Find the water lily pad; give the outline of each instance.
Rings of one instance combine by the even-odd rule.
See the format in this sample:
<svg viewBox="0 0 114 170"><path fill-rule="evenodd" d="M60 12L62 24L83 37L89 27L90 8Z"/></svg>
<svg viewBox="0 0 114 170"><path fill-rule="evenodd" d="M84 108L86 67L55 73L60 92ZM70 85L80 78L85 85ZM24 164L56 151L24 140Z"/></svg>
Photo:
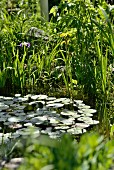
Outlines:
<svg viewBox="0 0 114 170"><path fill-rule="evenodd" d="M46 134L50 133L52 131L52 127L49 127L44 130L41 130L41 133Z"/></svg>
<svg viewBox="0 0 114 170"><path fill-rule="evenodd" d="M73 116L73 117L78 114L77 113L76 111L64 110L60 113L60 114L64 116Z"/></svg>
<svg viewBox="0 0 114 170"><path fill-rule="evenodd" d="M53 139L55 139L60 137L60 131L55 131L57 132L48 132L49 137Z"/></svg>
<svg viewBox="0 0 114 170"><path fill-rule="evenodd" d="M15 102L12 100L7 100L3 102L5 103L3 104L7 105L11 105Z"/></svg>
<svg viewBox="0 0 114 170"><path fill-rule="evenodd" d="M85 104L84 103L80 103L78 106L78 107L82 107L81 108L85 106Z"/></svg>
<svg viewBox="0 0 114 170"><path fill-rule="evenodd" d="M70 99L64 98L59 98L55 100L56 103L63 102L67 100L70 101Z"/></svg>
<svg viewBox="0 0 114 170"><path fill-rule="evenodd" d="M74 103L78 104L82 104L84 102L81 100L74 100Z"/></svg>
<svg viewBox="0 0 114 170"><path fill-rule="evenodd" d="M73 103L73 101L71 99L67 98L66 98L61 102L66 105L69 104Z"/></svg>
<svg viewBox="0 0 114 170"><path fill-rule="evenodd" d="M69 129L69 126L64 126L66 125L62 126L63 125L59 126L56 126L55 129L58 130L60 129L64 130Z"/></svg>
<svg viewBox="0 0 114 170"><path fill-rule="evenodd" d="M43 121L38 120L35 124L37 126L41 125L42 123L43 125Z"/></svg>
<svg viewBox="0 0 114 170"><path fill-rule="evenodd" d="M76 123L75 126L81 128L86 128L90 126L89 124L85 123Z"/></svg>
<svg viewBox="0 0 114 170"><path fill-rule="evenodd" d="M15 97L20 97L22 95L20 94L15 94Z"/></svg>
<svg viewBox="0 0 114 170"><path fill-rule="evenodd" d="M8 118L8 121L13 123L13 122L17 123L15 122L21 122L25 120L26 118L23 116L19 116L21 117L12 117Z"/></svg>
<svg viewBox="0 0 114 170"><path fill-rule="evenodd" d="M29 101L27 100L29 99L25 97L23 98L24 97L19 97L18 100L20 103L25 102Z"/></svg>
<svg viewBox="0 0 114 170"><path fill-rule="evenodd" d="M36 114L32 112L31 114L26 115L27 120L28 119L32 118L36 116Z"/></svg>
<svg viewBox="0 0 114 170"><path fill-rule="evenodd" d="M87 105L82 105L82 104L77 107L80 109L89 109L91 107Z"/></svg>
<svg viewBox="0 0 114 170"><path fill-rule="evenodd" d="M99 124L99 121L97 120L85 120L84 122L90 125L95 125Z"/></svg>
<svg viewBox="0 0 114 170"><path fill-rule="evenodd" d="M98 111L94 109L82 109L83 112L90 113L96 113Z"/></svg>
<svg viewBox="0 0 114 170"><path fill-rule="evenodd" d="M83 121L85 122L86 121L91 121L93 119L90 117L84 116L86 117L80 117L76 120Z"/></svg>
<svg viewBox="0 0 114 170"><path fill-rule="evenodd" d="M25 127L32 126L34 125L31 123L25 123L24 125Z"/></svg>
<svg viewBox="0 0 114 170"><path fill-rule="evenodd" d="M4 122L4 125L8 126L12 125L12 122Z"/></svg>
<svg viewBox="0 0 114 170"><path fill-rule="evenodd" d="M46 101L51 101L56 100L56 97L48 97L47 96Z"/></svg>
<svg viewBox="0 0 114 170"><path fill-rule="evenodd" d="M38 95L38 99L41 100L45 100L49 97L46 95Z"/></svg>
<svg viewBox="0 0 114 170"><path fill-rule="evenodd" d="M4 104L5 103L0 102L0 110L6 110L10 107L9 106Z"/></svg>
<svg viewBox="0 0 114 170"><path fill-rule="evenodd" d="M9 138L12 139L16 139L20 137L21 135L18 133L12 133L11 137Z"/></svg>
<svg viewBox="0 0 114 170"><path fill-rule="evenodd" d="M11 129L15 129L22 128L22 125L18 123L14 123L13 125L11 122L7 122L10 123L12 124L10 124L9 125L9 126Z"/></svg>
<svg viewBox="0 0 114 170"><path fill-rule="evenodd" d="M1 118L0 117L0 122L4 122L8 119L7 118L3 118L5 117Z"/></svg>
<svg viewBox="0 0 114 170"><path fill-rule="evenodd" d="M52 103L45 106L47 107L60 108L64 106L64 104L60 103Z"/></svg>
<svg viewBox="0 0 114 170"><path fill-rule="evenodd" d="M31 99L36 100L39 98L39 95L31 95Z"/></svg>
<svg viewBox="0 0 114 170"><path fill-rule="evenodd" d="M4 100L4 96L0 96L0 101L3 101Z"/></svg>
<svg viewBox="0 0 114 170"><path fill-rule="evenodd" d="M4 100L13 100L13 97L4 97Z"/></svg>
<svg viewBox="0 0 114 170"><path fill-rule="evenodd" d="M49 120L51 124L58 124L59 122L57 118L50 118Z"/></svg>
<svg viewBox="0 0 114 170"><path fill-rule="evenodd" d="M74 124L74 120L76 119L72 118L68 118L70 119L65 119L61 121L64 125L70 125Z"/></svg>
<svg viewBox="0 0 114 170"><path fill-rule="evenodd" d="M30 120L32 123L36 123L40 121L40 122L44 123L42 122L47 121L47 116L38 116L36 117L35 117Z"/></svg>
<svg viewBox="0 0 114 170"><path fill-rule="evenodd" d="M68 129L67 132L75 135L80 134L84 133L83 132L82 129L76 128L70 128L72 129Z"/></svg>
<svg viewBox="0 0 114 170"><path fill-rule="evenodd" d="M26 116L26 114L22 111L21 113L21 110L17 112L13 112L15 113L15 116Z"/></svg>
<svg viewBox="0 0 114 170"><path fill-rule="evenodd" d="M91 117L93 116L93 114L86 112L85 112L82 110L78 110L78 113L82 115L80 116L83 116L86 117L84 116Z"/></svg>

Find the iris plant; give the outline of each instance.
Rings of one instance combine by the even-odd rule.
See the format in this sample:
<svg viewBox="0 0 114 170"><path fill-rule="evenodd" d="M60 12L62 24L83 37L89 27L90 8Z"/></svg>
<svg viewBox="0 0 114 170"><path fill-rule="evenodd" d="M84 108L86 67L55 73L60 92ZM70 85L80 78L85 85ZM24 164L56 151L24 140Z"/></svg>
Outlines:
<svg viewBox="0 0 114 170"><path fill-rule="evenodd" d="M30 47L30 43L28 42L24 42L19 45L20 47L27 46L25 47Z"/></svg>

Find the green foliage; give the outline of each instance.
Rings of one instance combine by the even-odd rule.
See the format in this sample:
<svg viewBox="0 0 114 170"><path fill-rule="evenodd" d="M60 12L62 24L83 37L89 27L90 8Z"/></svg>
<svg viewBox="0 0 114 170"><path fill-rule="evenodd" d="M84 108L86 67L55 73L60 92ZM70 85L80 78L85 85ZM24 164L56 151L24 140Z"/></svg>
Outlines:
<svg viewBox="0 0 114 170"><path fill-rule="evenodd" d="M93 170L97 169L101 170L108 169L113 165L114 142L112 141L104 141L104 137L97 134L90 133L92 134L86 134L82 136L79 143L70 136L68 135L64 135L60 141L54 141L54 145L50 146L48 146L48 141L45 145L39 144L33 144L28 146L26 150L26 156L25 163L18 169L31 169L31 170L47 168L52 169L71 170Z"/></svg>
<svg viewBox="0 0 114 170"><path fill-rule="evenodd" d="M53 87L61 87L65 85L67 92L71 97L75 88L81 89L85 93L94 97L103 96L109 96L113 85L111 77L110 65L113 65L114 47L113 22L113 6L108 5L105 1L99 1L95 5L95 1L69 0L65 1L61 1L57 8L52 8L50 12L54 17L54 24L53 21L53 17L49 23L43 22L40 16L39 2L26 0L17 2L11 1L7 5L6 0L3 0L0 5L1 12L0 13L0 48L3 50L0 50L0 70L1 78L1 86L6 86L6 80L10 80L12 86L20 88L26 87L48 85L48 88ZM27 35L28 31L32 27L36 27L45 31L48 38L46 39L42 37L38 38ZM12 67L12 78L4 76L4 72L8 67ZM20 48L19 44L23 42L30 42L30 48ZM13 9L14 7L18 7L18 11L12 12L7 9ZM72 83L76 81L76 84Z"/></svg>

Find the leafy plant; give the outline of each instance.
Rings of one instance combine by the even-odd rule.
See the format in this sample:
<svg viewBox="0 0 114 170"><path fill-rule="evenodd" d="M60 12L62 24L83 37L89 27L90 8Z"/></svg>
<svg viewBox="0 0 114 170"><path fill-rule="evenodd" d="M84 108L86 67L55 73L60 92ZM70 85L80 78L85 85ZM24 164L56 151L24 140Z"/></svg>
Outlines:
<svg viewBox="0 0 114 170"><path fill-rule="evenodd" d="M61 140L59 141L55 141L55 143L52 139L54 145L50 147L50 145L48 146L43 146L41 143L40 145L36 143L28 146L26 152L26 154L31 152L32 150L32 156L30 153L26 158L25 164L22 165L19 169L40 169L46 168L49 169L58 169L65 170L66 168L69 170L71 169L76 170L80 170L84 169L89 170L100 169L98 170L109 169L113 164L113 163L114 141L108 141L104 142L104 137L97 134L90 133L92 134L86 134L82 136L79 143L70 136L68 135L63 136Z"/></svg>

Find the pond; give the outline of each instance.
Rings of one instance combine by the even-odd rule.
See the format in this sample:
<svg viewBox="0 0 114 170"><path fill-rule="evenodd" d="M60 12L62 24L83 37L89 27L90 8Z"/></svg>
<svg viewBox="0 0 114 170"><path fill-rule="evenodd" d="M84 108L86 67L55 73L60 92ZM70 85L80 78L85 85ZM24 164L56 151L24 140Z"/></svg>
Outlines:
<svg viewBox="0 0 114 170"><path fill-rule="evenodd" d="M78 141L80 141L80 137L87 132L93 132L97 131L103 133L105 128L105 132L108 137L110 132L109 129L110 121L107 110L106 104L104 101L104 105L99 103L96 108L92 100L89 101L87 98L82 97L82 93L78 92L71 98L63 89L64 93L60 93L60 89L56 93L50 91L46 94L42 89L40 94L37 90L37 94L30 89L28 93L24 92L20 94L8 93L7 94L3 93L0 97L0 149L3 149L4 153L0 155L0 167L6 167L9 169L16 169L24 160L21 151L17 149L19 146L15 148L15 145L20 145L20 143L26 147L27 142L33 142L33 141L45 146L49 143L53 144L53 140L60 140L64 134L69 134ZM100 110L96 110L97 107Z"/></svg>
<svg viewBox="0 0 114 170"><path fill-rule="evenodd" d="M24 96L20 96L22 95L16 93L14 97L10 97L0 96L0 134L1 138L0 139L0 143L4 142L8 142L8 140L13 139L19 138L20 136L27 135L27 133L29 133L30 128L34 128L34 133L37 133L38 135L42 134L46 134L51 138L57 138L61 137L61 135L65 133L69 133L73 135L79 135L86 132L89 129L95 125L96 125L100 122L99 121L94 119L96 116L97 110L93 109L88 105L87 105L81 100L72 99L63 97L62 98L50 97L44 94L35 95L31 94L26 95Z"/></svg>

